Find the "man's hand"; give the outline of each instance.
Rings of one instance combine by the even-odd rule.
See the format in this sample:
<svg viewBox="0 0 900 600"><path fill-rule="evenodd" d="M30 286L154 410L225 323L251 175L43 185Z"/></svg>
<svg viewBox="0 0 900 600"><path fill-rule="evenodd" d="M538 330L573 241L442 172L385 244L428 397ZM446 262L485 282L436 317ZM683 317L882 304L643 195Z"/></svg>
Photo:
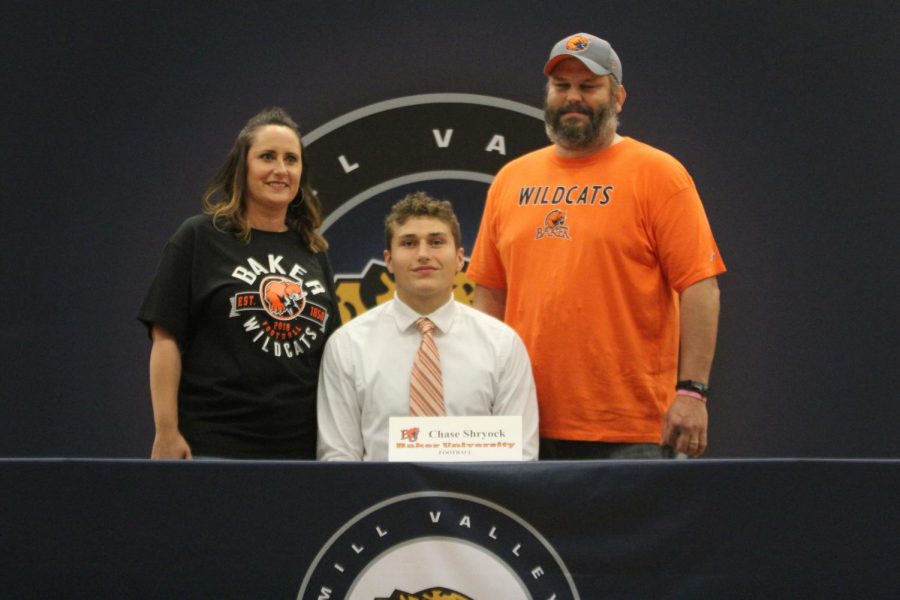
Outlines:
<svg viewBox="0 0 900 600"><path fill-rule="evenodd" d="M665 417L662 434L663 444L670 446L677 452L686 454L693 457L701 456L707 448L707 438L708 416L706 405L703 401L690 396L676 395Z"/></svg>

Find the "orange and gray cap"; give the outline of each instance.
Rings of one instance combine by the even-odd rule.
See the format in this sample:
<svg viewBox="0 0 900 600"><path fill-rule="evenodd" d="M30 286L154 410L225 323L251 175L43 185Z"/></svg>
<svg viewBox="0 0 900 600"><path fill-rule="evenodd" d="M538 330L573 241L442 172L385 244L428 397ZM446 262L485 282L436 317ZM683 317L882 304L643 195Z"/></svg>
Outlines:
<svg viewBox="0 0 900 600"><path fill-rule="evenodd" d="M605 75L612 74L621 84L622 80L622 70L621 63L617 55L608 42L586 32L568 36L557 43L552 49L548 60L544 68L544 74L549 75L559 62L569 58L575 58L579 60L592 72L597 75Z"/></svg>

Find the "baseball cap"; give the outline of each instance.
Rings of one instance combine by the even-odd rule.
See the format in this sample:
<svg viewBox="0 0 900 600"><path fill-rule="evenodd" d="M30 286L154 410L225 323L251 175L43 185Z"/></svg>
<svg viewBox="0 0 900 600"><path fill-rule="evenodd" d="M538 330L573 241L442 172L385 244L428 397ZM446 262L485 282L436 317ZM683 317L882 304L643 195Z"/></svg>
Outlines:
<svg viewBox="0 0 900 600"><path fill-rule="evenodd" d="M544 74L549 75L558 63L570 57L578 59L591 71L597 75L613 74L621 84L622 80L622 70L621 63L617 55L608 42L593 35L585 33L579 33L568 36L557 43L552 49L548 60L544 68Z"/></svg>

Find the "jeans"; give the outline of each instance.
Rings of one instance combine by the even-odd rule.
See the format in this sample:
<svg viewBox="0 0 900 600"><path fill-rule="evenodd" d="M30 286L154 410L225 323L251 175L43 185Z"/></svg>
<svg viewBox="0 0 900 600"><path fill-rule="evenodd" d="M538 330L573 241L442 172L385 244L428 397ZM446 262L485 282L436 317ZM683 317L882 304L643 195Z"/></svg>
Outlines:
<svg viewBox="0 0 900 600"><path fill-rule="evenodd" d="M554 439L548 438L540 438L539 460L581 460L602 459L625 460L670 459L676 457L672 447L651 443L618 443Z"/></svg>

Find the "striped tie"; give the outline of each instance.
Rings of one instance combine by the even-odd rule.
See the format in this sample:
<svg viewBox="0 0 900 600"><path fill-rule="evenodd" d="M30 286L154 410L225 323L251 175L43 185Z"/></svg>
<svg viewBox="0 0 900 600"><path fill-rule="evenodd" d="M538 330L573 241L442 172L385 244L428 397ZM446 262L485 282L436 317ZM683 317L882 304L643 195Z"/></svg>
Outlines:
<svg viewBox="0 0 900 600"><path fill-rule="evenodd" d="M424 317L417 320L416 325L422 335L422 340L413 365L410 386L410 416L443 416L445 412L444 407L442 379L439 354L432 335L435 325L428 319Z"/></svg>

